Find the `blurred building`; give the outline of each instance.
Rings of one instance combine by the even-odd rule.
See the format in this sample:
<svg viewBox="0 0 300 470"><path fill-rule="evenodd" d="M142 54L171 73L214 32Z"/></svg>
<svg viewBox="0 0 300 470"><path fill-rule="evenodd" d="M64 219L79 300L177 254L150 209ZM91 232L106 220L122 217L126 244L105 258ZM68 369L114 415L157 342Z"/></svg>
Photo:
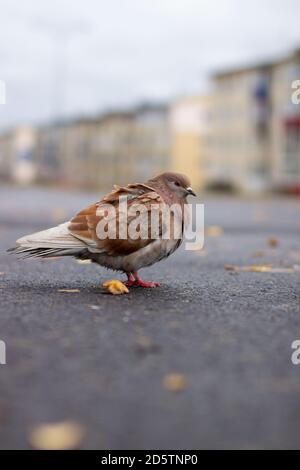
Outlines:
<svg viewBox="0 0 300 470"><path fill-rule="evenodd" d="M171 162L171 139L170 130L169 107L165 105L155 104L144 104L133 110L133 130L130 161L131 175L129 181L144 181L151 177L169 169Z"/></svg>
<svg viewBox="0 0 300 470"><path fill-rule="evenodd" d="M270 179L272 161L271 156L271 131L270 127L271 109L270 83L271 79L269 65L262 65L219 73L214 78L210 119L211 132L207 142L208 151L210 156L206 168L206 184L211 187L219 187L223 188L230 187L252 191L263 189L267 189Z"/></svg>
<svg viewBox="0 0 300 470"><path fill-rule="evenodd" d="M37 181L43 183L48 183L52 184L65 182L68 177L66 173L65 156L65 131L66 125L62 123L49 123L51 124L42 126L37 129L37 135L35 159L37 170Z"/></svg>
<svg viewBox="0 0 300 470"><path fill-rule="evenodd" d="M127 111L106 113L93 123L93 129L90 144L90 159L93 166L92 174L95 179L95 185L102 188L111 188L113 184L124 184L130 181L142 181L168 168L170 152L169 115L167 106L151 104L145 104Z"/></svg>
<svg viewBox="0 0 300 470"><path fill-rule="evenodd" d="M35 151L36 145L36 132L33 128L24 126L5 133L0 136L0 178L7 181L12 180L20 184L30 184L35 180L36 176Z"/></svg>
<svg viewBox="0 0 300 470"><path fill-rule="evenodd" d="M90 146L90 171L93 178L93 186L109 190L115 184L120 184L128 182L131 173L132 159L133 114L131 111L125 112L110 112L103 115L94 122Z"/></svg>
<svg viewBox="0 0 300 470"><path fill-rule="evenodd" d="M110 188L116 174L123 175L124 171L121 166L126 158L128 151L126 142L128 141L130 129L128 125L130 115L125 113L108 113L97 118L85 119L78 119L70 122L58 123L42 127L38 130L37 149L36 153L39 181L83 188L94 188L105 189Z"/></svg>
<svg viewBox="0 0 300 470"><path fill-rule="evenodd" d="M61 162L61 173L64 185L81 188L96 187L101 187L101 182L97 175L98 170L97 166L93 159L93 142L95 138L95 134L96 122L92 119L80 119L65 124L62 137L63 145L60 149L59 161Z"/></svg>
<svg viewBox="0 0 300 470"><path fill-rule="evenodd" d="M300 106L292 103L292 81L300 77L300 56L297 52L281 60L240 69L232 70L214 75L210 117L210 130L207 140L207 152L206 185L213 187L225 187L230 186L244 190L254 191L267 190L271 188L296 189L300 183Z"/></svg>
<svg viewBox="0 0 300 470"><path fill-rule="evenodd" d="M300 49L291 54L291 55L272 65L271 97L272 109L270 125L271 129L272 155L272 183L275 188L292 189L300 193L300 103L293 103L292 96L294 89L291 87L294 81L300 80Z"/></svg>
<svg viewBox="0 0 300 470"><path fill-rule="evenodd" d="M173 103L170 112L171 140L171 163L170 168L174 171L185 173L191 176L193 180L193 187L198 188L202 188L206 182L206 170L207 162L209 158L207 145L207 137L209 133L209 115L211 107L211 101L209 96L194 96L180 99Z"/></svg>
<svg viewBox="0 0 300 470"><path fill-rule="evenodd" d="M11 175L13 164L13 159L14 159L12 142L13 140L13 132L5 132L0 135L0 181L8 181L11 179Z"/></svg>
<svg viewBox="0 0 300 470"><path fill-rule="evenodd" d="M94 118L74 120L70 122L53 124L39 128L37 134L36 158L37 164L37 176L39 181L56 183L83 188L97 188L103 190L109 189L115 184L123 184L129 181L141 181L168 168L170 153L169 116L167 106L153 105L143 105L127 111L120 111L108 112Z"/></svg>
<svg viewBox="0 0 300 470"><path fill-rule="evenodd" d="M48 124L37 128L22 127L0 135L0 178L6 180L11 179L20 183L29 183L35 180L40 182L85 188L109 189L115 184L123 184L129 181L143 181L156 174L170 169L190 175L196 188L226 189L231 188L254 192L272 189L282 189L300 192L300 105L292 101L293 82L300 79L300 50L284 58L264 63L218 73L212 77L212 87L208 96L193 96L177 100L170 106L154 103L148 103L129 109L103 113L98 116Z"/></svg>

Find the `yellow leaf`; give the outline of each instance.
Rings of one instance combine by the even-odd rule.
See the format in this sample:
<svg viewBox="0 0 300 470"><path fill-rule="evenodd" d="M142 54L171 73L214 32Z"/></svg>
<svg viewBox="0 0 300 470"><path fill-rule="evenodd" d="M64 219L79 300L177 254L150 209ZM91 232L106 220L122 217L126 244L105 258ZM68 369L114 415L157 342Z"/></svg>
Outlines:
<svg viewBox="0 0 300 470"><path fill-rule="evenodd" d="M136 337L136 352L143 354L152 353L158 352L160 349L159 345L154 342L150 337L143 335Z"/></svg>
<svg viewBox="0 0 300 470"><path fill-rule="evenodd" d="M58 292L63 293L77 293L81 291L78 289L59 289Z"/></svg>
<svg viewBox="0 0 300 470"><path fill-rule="evenodd" d="M39 450L66 450L78 447L85 433L84 428L78 423L71 421L66 421L64 422L38 425L31 431L29 440L32 447Z"/></svg>
<svg viewBox="0 0 300 470"><path fill-rule="evenodd" d="M121 281L117 280L110 280L103 283L103 287L105 287L111 294L116 295L120 295L129 293L129 291L127 287Z"/></svg>
<svg viewBox="0 0 300 470"><path fill-rule="evenodd" d="M272 266L268 265L252 265L244 268L247 270L248 267L251 272L268 272L272 271Z"/></svg>
<svg viewBox="0 0 300 470"><path fill-rule="evenodd" d="M274 248L278 246L279 244L279 242L277 238L273 237L269 237L267 240L267 242L269 246Z"/></svg>
<svg viewBox="0 0 300 470"><path fill-rule="evenodd" d="M165 376L163 380L163 385L166 390L174 392L178 392L183 390L187 387L187 382L186 378L183 374L179 373L170 373Z"/></svg>
<svg viewBox="0 0 300 470"><path fill-rule="evenodd" d="M229 271L238 272L246 272L267 273L294 273L298 270L294 267L274 267L271 265L253 265L243 266L225 265L224 268Z"/></svg>
<svg viewBox="0 0 300 470"><path fill-rule="evenodd" d="M207 236L214 237L219 237L223 235L224 231L222 227L215 225L214 225L206 228L205 233Z"/></svg>

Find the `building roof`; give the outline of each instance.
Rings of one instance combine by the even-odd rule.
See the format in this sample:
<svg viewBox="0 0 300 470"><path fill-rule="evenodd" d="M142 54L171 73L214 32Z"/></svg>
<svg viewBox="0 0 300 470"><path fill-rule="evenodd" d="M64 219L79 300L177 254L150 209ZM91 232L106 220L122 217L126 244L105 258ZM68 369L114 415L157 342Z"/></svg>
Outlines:
<svg viewBox="0 0 300 470"><path fill-rule="evenodd" d="M282 57L278 57L271 60L251 63L247 65L236 67L229 68L224 70L215 71L211 76L216 79L221 78L228 76L246 72L249 72L257 70L266 70L270 69L274 66L283 63L287 62L294 58L300 60L300 46L291 53Z"/></svg>

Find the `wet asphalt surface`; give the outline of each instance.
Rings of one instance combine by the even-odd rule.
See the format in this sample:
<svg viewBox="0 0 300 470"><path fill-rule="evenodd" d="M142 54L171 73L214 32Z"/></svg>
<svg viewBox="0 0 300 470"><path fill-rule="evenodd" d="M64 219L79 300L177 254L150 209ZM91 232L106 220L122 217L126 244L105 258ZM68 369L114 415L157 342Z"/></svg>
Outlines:
<svg viewBox="0 0 300 470"><path fill-rule="evenodd" d="M167 260L142 271L144 279L161 281L162 285L156 289L132 288L127 296L108 295L99 285L106 279L121 277L94 265L80 265L72 259L53 261L19 261L3 252L20 236L56 224L94 200L94 195L35 189L25 190L3 187L0 191L0 339L6 342L8 364L0 366L0 449L30 448L29 440L30 430L38 424L74 420L84 426L86 433L79 448L113 449L300 448L300 368L291 363L291 343L300 337L300 272L282 273L229 272L224 269L225 264L244 265L269 263L276 267L300 266L300 203L289 199L241 200L214 197L205 199L206 227L217 224L225 231L217 237L206 235L204 251L193 253L181 249ZM177 393L164 387L164 377L171 372L185 375L186 387ZM271 236L279 241L277 248L268 246L267 239ZM61 289L78 289L80 292L57 292Z"/></svg>

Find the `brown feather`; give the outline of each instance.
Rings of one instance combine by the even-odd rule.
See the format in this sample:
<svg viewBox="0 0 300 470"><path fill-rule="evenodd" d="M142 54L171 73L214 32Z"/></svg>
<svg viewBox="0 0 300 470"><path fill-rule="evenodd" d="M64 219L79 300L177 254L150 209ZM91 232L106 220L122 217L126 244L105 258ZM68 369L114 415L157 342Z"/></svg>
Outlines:
<svg viewBox="0 0 300 470"><path fill-rule="evenodd" d="M72 235L84 240L87 244L93 241L100 250L112 256L124 255L132 253L146 246L154 240L151 238L150 211L153 204L158 204L158 210L163 211L165 204L161 196L153 190L150 186L141 184L132 184L125 187L117 187L100 201L79 212L75 217L71 219L68 229ZM148 225L148 230L147 237L143 238L131 239L128 233L128 225L140 215L130 215L130 208L135 204L141 204L147 209L143 215L145 221ZM103 239L99 239L97 232L97 225L104 217L108 218L109 211L107 207L108 203L113 205L115 212L112 217L116 219L116 239L107 238ZM127 237L125 240L118 237L119 231L119 196L126 196L128 207L128 224L126 229Z"/></svg>

